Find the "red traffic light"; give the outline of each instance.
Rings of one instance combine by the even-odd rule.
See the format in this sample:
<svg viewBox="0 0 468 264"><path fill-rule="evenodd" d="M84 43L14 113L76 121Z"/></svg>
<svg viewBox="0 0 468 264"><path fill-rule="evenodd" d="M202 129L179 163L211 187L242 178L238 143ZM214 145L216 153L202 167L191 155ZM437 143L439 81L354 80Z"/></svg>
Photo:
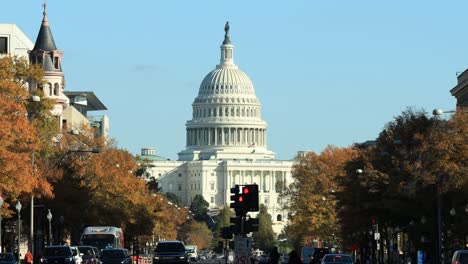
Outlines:
<svg viewBox="0 0 468 264"><path fill-rule="evenodd" d="M250 193L249 192L249 188L245 187L243 189L243 193L246 194Z"/></svg>
<svg viewBox="0 0 468 264"><path fill-rule="evenodd" d="M239 196L238 201L242 203L244 200L243 196Z"/></svg>

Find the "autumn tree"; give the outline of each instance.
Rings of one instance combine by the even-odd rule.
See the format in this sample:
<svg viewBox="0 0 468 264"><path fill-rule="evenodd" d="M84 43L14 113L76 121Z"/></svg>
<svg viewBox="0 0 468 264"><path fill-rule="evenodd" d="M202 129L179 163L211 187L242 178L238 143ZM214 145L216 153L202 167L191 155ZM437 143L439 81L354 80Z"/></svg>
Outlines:
<svg viewBox="0 0 468 264"><path fill-rule="evenodd" d="M290 221L288 225L286 234L292 245L297 246L309 243L313 240L326 240L333 234L338 234L340 229L337 214L337 207L339 206L336 195L340 188L338 183L341 178L346 177L346 173L344 169L346 162L352 159L356 154L354 150L350 148L339 148L329 146L319 155L312 152L308 153L305 157L299 157L297 162L293 168L293 175L294 181L282 194L287 201L285 207L291 214Z"/></svg>
<svg viewBox="0 0 468 264"><path fill-rule="evenodd" d="M188 222L188 228L186 233L184 239L186 245L196 245L200 250L209 248L211 246L212 236L211 230L208 227L205 222L201 221L197 221L193 220Z"/></svg>
<svg viewBox="0 0 468 264"><path fill-rule="evenodd" d="M8 208L12 201L23 197L22 202L29 201L26 197L30 197L33 193L37 196L52 196L52 191L48 179L49 175L43 173L37 163L33 163L34 155L38 159L46 152L51 143L52 134L48 132L54 122L50 112L51 102L45 98L38 102L32 102L28 89L28 81L34 81L41 84L43 73L41 68L36 65L30 65L26 59L7 56L0 58L0 176L0 192L5 200L4 207ZM34 90L33 95L42 96L41 90ZM4 210L3 215L8 216L11 211Z"/></svg>
<svg viewBox="0 0 468 264"><path fill-rule="evenodd" d="M380 224L382 240L389 240L396 230L405 230L413 246L421 248L421 236L427 237L429 241L436 241L433 230L437 220L434 213L436 204L435 198L440 194L443 204L448 204L461 210L466 203L466 196L468 148L467 115L463 113L458 113L448 120L431 117L421 110L408 109L387 124L377 139L375 145L368 146L356 145L360 153L357 158L347 163L347 170L350 176L342 182L343 194L347 199L342 201L345 209L341 211L343 231L359 233L363 230L368 230L371 226L371 219ZM446 209L444 218L447 226L461 234L467 231L465 226L459 225L454 221L456 217L450 217ZM410 223L420 223L410 228Z"/></svg>

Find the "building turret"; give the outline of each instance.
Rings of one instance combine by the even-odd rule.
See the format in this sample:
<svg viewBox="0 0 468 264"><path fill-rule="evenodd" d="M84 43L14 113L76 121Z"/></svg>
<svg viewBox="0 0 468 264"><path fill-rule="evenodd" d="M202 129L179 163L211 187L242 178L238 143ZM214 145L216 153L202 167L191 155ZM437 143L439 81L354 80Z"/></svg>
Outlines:
<svg viewBox="0 0 468 264"><path fill-rule="evenodd" d="M61 128L62 120L62 113L64 109L68 104L69 100L63 93L65 84L64 75L62 68L62 58L63 52L57 49L49 24L46 9L46 4L44 1L43 8L43 17L41 25L33 50L31 50L29 54L30 62L33 64L40 64L45 73L44 76L44 85L41 86L36 83L31 83L30 88L31 93L36 89L40 89L44 92L44 96L55 101L55 105L53 111L54 116L58 117L58 123Z"/></svg>

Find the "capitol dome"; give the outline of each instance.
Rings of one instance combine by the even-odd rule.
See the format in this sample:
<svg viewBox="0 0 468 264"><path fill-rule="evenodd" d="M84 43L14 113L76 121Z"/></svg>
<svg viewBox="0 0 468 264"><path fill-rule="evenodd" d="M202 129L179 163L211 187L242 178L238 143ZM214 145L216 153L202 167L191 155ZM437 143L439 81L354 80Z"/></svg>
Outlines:
<svg viewBox="0 0 468 264"><path fill-rule="evenodd" d="M261 105L255 94L254 85L248 76L235 65L233 57L234 47L230 40L228 23L226 23L224 40L221 46L221 57L220 62L213 71L207 74L201 83L198 94L192 105L192 119L186 122L187 131L186 150L179 153L179 160L185 160L223 158L237 158L241 157L269 159L274 158L274 153L266 149L266 122L261 119Z"/></svg>

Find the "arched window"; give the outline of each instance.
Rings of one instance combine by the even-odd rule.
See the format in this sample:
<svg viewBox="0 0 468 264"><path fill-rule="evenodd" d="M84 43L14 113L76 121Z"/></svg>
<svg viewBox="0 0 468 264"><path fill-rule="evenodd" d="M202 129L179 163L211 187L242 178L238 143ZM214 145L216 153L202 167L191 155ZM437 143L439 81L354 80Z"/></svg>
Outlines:
<svg viewBox="0 0 468 264"><path fill-rule="evenodd" d="M48 91L44 91L44 93L49 95L50 96L54 95L53 94L52 84L50 83L48 83L47 88L48 86Z"/></svg>
<svg viewBox="0 0 468 264"><path fill-rule="evenodd" d="M238 107L236 110L236 116L239 117L240 115L240 110Z"/></svg>
<svg viewBox="0 0 468 264"><path fill-rule="evenodd" d="M217 115L217 110L215 107L213 110L213 116L216 117Z"/></svg>
<svg viewBox="0 0 468 264"><path fill-rule="evenodd" d="M282 216L279 214L278 213L276 221L277 220L278 221L282 221Z"/></svg>
<svg viewBox="0 0 468 264"><path fill-rule="evenodd" d="M229 110L226 106L225 111L225 116L228 117L229 115Z"/></svg>
<svg viewBox="0 0 468 264"><path fill-rule="evenodd" d="M242 108L242 117L246 116L245 115L245 110L246 109Z"/></svg>
<svg viewBox="0 0 468 264"><path fill-rule="evenodd" d="M59 85L60 84L56 83L54 85L54 95L58 96L59 94Z"/></svg>
<svg viewBox="0 0 468 264"><path fill-rule="evenodd" d="M235 108L231 108L231 116L234 117L235 116L234 109Z"/></svg>

